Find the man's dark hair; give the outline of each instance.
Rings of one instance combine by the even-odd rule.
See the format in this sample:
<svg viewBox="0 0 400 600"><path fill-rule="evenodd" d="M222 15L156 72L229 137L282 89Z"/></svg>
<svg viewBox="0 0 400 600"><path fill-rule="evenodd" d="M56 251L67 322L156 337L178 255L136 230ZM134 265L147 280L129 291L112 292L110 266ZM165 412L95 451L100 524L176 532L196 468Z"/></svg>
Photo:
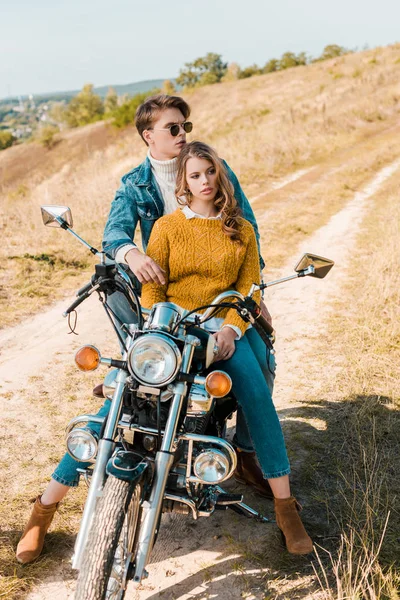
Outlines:
<svg viewBox="0 0 400 600"><path fill-rule="evenodd" d="M138 132L147 145L148 145L146 141L143 137L143 133L146 129L150 129L161 111L171 108L176 108L181 112L185 120L190 116L190 107L183 98L176 96L172 96L164 94L160 94L147 98L137 109L135 119L135 124Z"/></svg>

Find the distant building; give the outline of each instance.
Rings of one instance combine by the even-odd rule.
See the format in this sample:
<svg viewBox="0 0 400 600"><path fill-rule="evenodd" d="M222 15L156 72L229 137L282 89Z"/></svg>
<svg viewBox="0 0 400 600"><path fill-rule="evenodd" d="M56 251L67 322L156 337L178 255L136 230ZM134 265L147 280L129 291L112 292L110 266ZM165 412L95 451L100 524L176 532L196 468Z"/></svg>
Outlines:
<svg viewBox="0 0 400 600"><path fill-rule="evenodd" d="M23 102L21 97L19 97L19 105L14 107L13 106L13 110L16 112L23 113L25 112L25 106Z"/></svg>

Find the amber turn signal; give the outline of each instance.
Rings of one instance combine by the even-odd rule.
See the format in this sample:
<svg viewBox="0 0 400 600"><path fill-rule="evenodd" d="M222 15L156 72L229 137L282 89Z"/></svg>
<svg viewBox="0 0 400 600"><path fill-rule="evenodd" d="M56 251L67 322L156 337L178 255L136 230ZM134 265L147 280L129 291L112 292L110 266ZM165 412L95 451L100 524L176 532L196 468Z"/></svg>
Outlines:
<svg viewBox="0 0 400 600"><path fill-rule="evenodd" d="M226 372L216 370L210 373L207 377L205 383L205 387L208 393L212 396L216 398L220 398L226 396L230 391L232 387L232 381L228 374L224 373Z"/></svg>
<svg viewBox="0 0 400 600"><path fill-rule="evenodd" d="M75 362L79 369L83 371L91 371L96 369L99 365L101 357L100 353L96 347L88 345L80 348L77 352L75 356Z"/></svg>

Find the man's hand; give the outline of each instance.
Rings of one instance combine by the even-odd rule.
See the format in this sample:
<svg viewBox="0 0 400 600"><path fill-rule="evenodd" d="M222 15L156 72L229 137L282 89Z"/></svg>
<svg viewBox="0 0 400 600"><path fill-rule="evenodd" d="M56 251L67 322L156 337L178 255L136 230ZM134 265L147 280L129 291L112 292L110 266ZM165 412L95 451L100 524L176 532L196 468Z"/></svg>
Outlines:
<svg viewBox="0 0 400 600"><path fill-rule="evenodd" d="M235 350L235 340L238 334L230 327L223 327L220 331L213 334L214 338L215 337L218 348L218 352L215 358L215 361L224 360L228 360L234 354Z"/></svg>
<svg viewBox="0 0 400 600"><path fill-rule="evenodd" d="M272 318L263 300L261 300L260 303L261 312L262 316L266 319L268 323L272 326Z"/></svg>
<svg viewBox="0 0 400 600"><path fill-rule="evenodd" d="M166 282L166 273L155 261L148 256L142 253L137 249L132 249L127 252L125 259L128 265L141 284L150 283L155 283L163 286Z"/></svg>

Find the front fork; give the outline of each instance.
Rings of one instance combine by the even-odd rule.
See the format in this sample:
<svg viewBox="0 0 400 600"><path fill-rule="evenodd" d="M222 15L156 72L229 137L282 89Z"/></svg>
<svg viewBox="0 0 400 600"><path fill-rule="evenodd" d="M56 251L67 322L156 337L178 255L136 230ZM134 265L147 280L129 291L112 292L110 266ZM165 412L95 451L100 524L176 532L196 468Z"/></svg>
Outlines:
<svg viewBox="0 0 400 600"><path fill-rule="evenodd" d="M157 525L161 515L166 485L170 470L173 463L174 454L173 453L175 436L183 402L187 389L186 381L174 384L174 394L160 450L156 455L155 462L155 474L149 501L149 507L140 529L134 576L134 581L139 583L145 575L145 568L148 562L153 545ZM185 373L189 372L194 350L199 343L198 337L187 336L186 343L183 353L181 371Z"/></svg>
<svg viewBox="0 0 400 600"><path fill-rule="evenodd" d="M72 569L79 569L81 565L83 554L87 541L95 510L98 498L102 495L106 473L106 467L115 447L114 439L121 409L126 380L129 375L126 371L120 369L116 378L116 388L114 394L103 437L99 442L96 460L81 523L77 538L75 543L74 554L72 561Z"/></svg>
<svg viewBox="0 0 400 600"><path fill-rule="evenodd" d="M173 455L172 451L183 400L187 390L187 384L184 382L175 384L175 391L161 447L155 458L155 476L149 501L150 507L140 532L134 581L141 581L152 548L156 527L161 513L166 483L173 461ZM106 467L115 447L114 439L121 410L126 380L129 375L126 371L120 369L116 378L116 386L103 437L99 442L98 451L80 527L75 544L72 566L73 569L80 569L84 552L98 499L102 494L106 476ZM199 344L199 339L191 335L187 337L182 359L182 372L189 372L195 346Z"/></svg>

